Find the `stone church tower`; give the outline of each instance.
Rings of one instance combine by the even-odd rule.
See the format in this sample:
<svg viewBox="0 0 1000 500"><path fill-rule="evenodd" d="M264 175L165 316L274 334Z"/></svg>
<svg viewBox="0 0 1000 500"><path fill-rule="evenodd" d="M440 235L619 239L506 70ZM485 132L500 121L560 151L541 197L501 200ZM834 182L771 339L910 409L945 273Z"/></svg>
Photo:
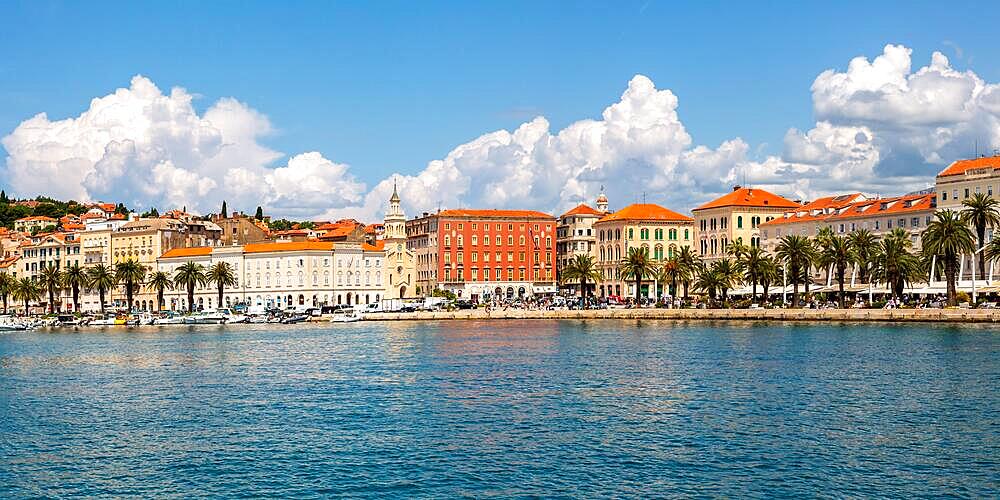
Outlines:
<svg viewBox="0 0 1000 500"><path fill-rule="evenodd" d="M385 273L388 279L384 282L386 287L384 298L391 299L399 299L416 297L415 283L416 273L415 255L413 251L407 248L406 222L406 218L401 206L401 201L394 183L394 189L389 201L389 207L384 217L384 227L383 240L385 256Z"/></svg>

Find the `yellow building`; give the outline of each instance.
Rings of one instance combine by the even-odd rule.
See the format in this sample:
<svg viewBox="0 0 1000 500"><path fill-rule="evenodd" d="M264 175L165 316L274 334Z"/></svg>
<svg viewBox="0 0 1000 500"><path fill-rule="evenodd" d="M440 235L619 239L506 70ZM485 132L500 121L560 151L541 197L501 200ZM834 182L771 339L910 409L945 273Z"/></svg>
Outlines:
<svg viewBox="0 0 1000 500"><path fill-rule="evenodd" d="M978 158L955 161L937 175L935 189L937 193L937 209L944 209L961 210L963 201L978 193L983 193L989 196L994 196L994 191L1000 191L1000 156Z"/></svg>
<svg viewBox="0 0 1000 500"><path fill-rule="evenodd" d="M384 231L381 240L377 241L375 245L376 250L384 250L385 256L384 260L386 280L384 297L388 299L398 299L416 297L416 259L415 252L407 247L406 218L400 204L401 200L394 186L394 190L390 199L389 208L384 218Z"/></svg>
<svg viewBox="0 0 1000 500"><path fill-rule="evenodd" d="M655 204L633 204L600 219L593 226L597 236L597 263L604 280L598 284L598 295L606 296L635 297L635 281L623 280L618 266L628 254L629 248L638 247L646 249L653 260L660 261L673 257L682 247L691 247L694 236L694 219ZM658 284L651 278L641 283L641 296L652 298L669 293L664 284Z"/></svg>
<svg viewBox="0 0 1000 500"><path fill-rule="evenodd" d="M708 262L725 256L728 246L734 242L741 243L749 247L761 247L761 224L781 216L786 211L800 207L799 204L764 190L760 189L737 186L730 193L704 204L692 210L695 221L695 238L700 256Z"/></svg>

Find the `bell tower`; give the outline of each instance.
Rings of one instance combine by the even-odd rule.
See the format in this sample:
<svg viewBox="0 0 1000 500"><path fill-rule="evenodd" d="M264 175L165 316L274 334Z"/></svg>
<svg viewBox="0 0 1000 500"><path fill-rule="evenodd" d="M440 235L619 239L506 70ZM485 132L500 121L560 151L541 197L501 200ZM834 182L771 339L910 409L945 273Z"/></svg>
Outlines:
<svg viewBox="0 0 1000 500"><path fill-rule="evenodd" d="M405 215L401 207L400 201L395 182L394 183L394 189L389 201L389 208L384 217L384 239L388 241L391 240L406 240L405 224L406 220Z"/></svg>
<svg viewBox="0 0 1000 500"><path fill-rule="evenodd" d="M601 191L599 195L596 200L597 210L605 213L609 213L608 206L608 199L604 192L604 186L602 186Z"/></svg>

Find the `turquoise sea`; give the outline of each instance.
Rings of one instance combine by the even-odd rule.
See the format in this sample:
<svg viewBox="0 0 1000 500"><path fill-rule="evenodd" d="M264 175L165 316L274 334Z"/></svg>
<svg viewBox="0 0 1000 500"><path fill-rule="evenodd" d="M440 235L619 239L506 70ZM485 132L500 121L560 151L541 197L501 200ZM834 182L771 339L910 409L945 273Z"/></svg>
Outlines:
<svg viewBox="0 0 1000 500"><path fill-rule="evenodd" d="M1000 486L1000 327L922 325L534 321L218 326L0 333L0 497L458 497L648 497L679 496L767 497L941 496L998 497Z"/></svg>

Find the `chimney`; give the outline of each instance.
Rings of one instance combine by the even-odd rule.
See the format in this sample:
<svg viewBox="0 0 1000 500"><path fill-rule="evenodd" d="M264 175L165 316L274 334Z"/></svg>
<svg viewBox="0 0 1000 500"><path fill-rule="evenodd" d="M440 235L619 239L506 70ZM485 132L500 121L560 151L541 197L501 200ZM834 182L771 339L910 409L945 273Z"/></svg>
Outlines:
<svg viewBox="0 0 1000 500"><path fill-rule="evenodd" d="M743 187L740 185L735 185L734 184L733 189L734 192L739 190Z"/></svg>

